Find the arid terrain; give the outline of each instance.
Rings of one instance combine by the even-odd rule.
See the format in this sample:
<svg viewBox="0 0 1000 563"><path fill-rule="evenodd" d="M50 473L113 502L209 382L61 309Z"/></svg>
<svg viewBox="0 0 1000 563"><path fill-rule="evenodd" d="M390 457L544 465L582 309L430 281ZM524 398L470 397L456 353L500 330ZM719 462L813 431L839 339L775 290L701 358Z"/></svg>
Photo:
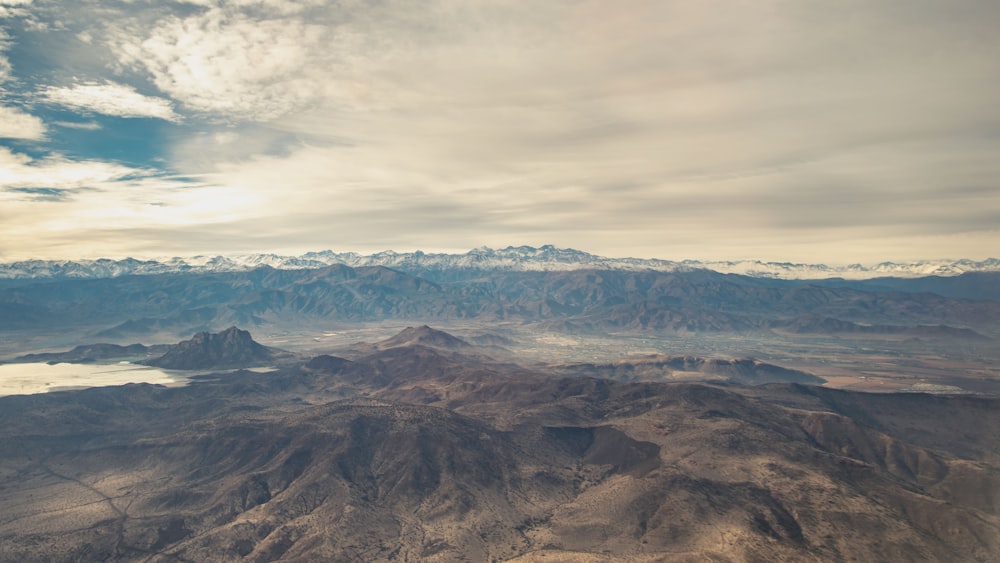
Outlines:
<svg viewBox="0 0 1000 563"><path fill-rule="evenodd" d="M406 328L390 338L345 346L344 356L279 353L254 343L244 331L204 334L155 353L187 365L230 367L269 361L281 369L265 373L242 370L195 377L183 388L142 384L0 398L0 539L0 559L15 561L360 561L703 561L992 561L1000 550L1000 400L990 395L868 394L820 387L813 375L757 361L709 360L692 356L654 356L612 363L517 363L499 349L504 337L479 335L484 347L426 326Z"/></svg>

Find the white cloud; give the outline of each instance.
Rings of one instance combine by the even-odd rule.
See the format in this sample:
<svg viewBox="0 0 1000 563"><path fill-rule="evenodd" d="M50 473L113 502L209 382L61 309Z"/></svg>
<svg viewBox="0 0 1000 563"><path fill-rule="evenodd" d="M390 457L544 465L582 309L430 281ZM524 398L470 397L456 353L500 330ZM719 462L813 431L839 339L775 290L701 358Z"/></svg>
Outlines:
<svg viewBox="0 0 1000 563"><path fill-rule="evenodd" d="M0 105L0 138L7 138L31 140L37 141L44 139L46 131L45 126L41 119L26 113L16 108Z"/></svg>
<svg viewBox="0 0 1000 563"><path fill-rule="evenodd" d="M22 17L28 15L28 11L26 8L32 4L32 0L0 0L0 19L15 17Z"/></svg>
<svg viewBox="0 0 1000 563"><path fill-rule="evenodd" d="M123 64L148 72L159 89L192 110L255 120L267 120L301 108L322 96L319 86L309 73L310 54L322 45L323 27L294 19L255 19L247 15L216 8L186 17L170 16L156 22L153 28L123 29L114 35L113 44Z"/></svg>
<svg viewBox="0 0 1000 563"><path fill-rule="evenodd" d="M48 188L60 190L72 190L84 188L97 188L141 172L135 169L117 164L98 161L76 161L57 156L52 156L38 161L23 154L16 153L5 147L0 147L0 189L17 188Z"/></svg>
<svg viewBox="0 0 1000 563"><path fill-rule="evenodd" d="M109 82L100 83L88 82L66 87L49 86L41 90L40 95L45 102L70 108L114 116L132 118L155 118L171 121L180 121L180 116L175 113L170 100L141 94L131 86Z"/></svg>
<svg viewBox="0 0 1000 563"><path fill-rule="evenodd" d="M103 127L99 123L93 122L76 122L58 121L53 123L54 125L65 128L83 130L99 130Z"/></svg>
<svg viewBox="0 0 1000 563"><path fill-rule="evenodd" d="M0 85L10 78L12 67L5 53L9 46L9 37L3 28L0 28Z"/></svg>
<svg viewBox="0 0 1000 563"><path fill-rule="evenodd" d="M127 19L110 27L108 43L125 69L148 73L156 87L187 108L227 118L269 122L318 107L346 115L432 103L438 104L470 94L490 95L497 78L519 61L532 61L536 40L545 43L551 17L563 8L514 6L501 2L482 2L477 10L446 0L415 4L403 2L333 4L311 0L294 3L271 0L233 0L222 2L196 2L209 8L184 15ZM552 67L513 76L523 90L521 79L544 79ZM457 100L464 103L479 103L485 100Z"/></svg>

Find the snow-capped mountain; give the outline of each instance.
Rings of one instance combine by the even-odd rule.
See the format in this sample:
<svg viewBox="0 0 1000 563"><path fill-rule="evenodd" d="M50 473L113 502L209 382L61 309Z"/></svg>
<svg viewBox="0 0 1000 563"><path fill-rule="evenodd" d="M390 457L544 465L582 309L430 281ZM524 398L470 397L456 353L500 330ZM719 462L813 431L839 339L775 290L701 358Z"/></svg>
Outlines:
<svg viewBox="0 0 1000 563"><path fill-rule="evenodd" d="M509 271L548 271L590 268L622 270L646 270L669 271L692 269L677 262L662 260L646 260L630 258L608 258L573 249L560 249L548 244L539 248L524 246L495 249L481 247L462 254L425 253L421 251L406 253L385 251L369 255L359 255L355 253L334 253L330 251L304 254L302 258L330 263L344 264L352 267L373 266L384 266L409 271L423 270L470 269Z"/></svg>
<svg viewBox="0 0 1000 563"><path fill-rule="evenodd" d="M970 272L991 272L1000 271L1000 260L992 257L982 261L964 260L932 260L903 263L884 262L869 266L858 264L843 266L830 266L823 264L809 264L782 262L766 262L753 260L731 261L700 261L686 260L681 263L693 268L702 268L724 273L730 273L762 278L785 279L818 279L839 278L860 280L881 277L913 278L932 276L955 276Z"/></svg>
<svg viewBox="0 0 1000 563"><path fill-rule="evenodd" d="M254 254L223 256L170 257L156 260L110 259L67 261L30 260L0 265L0 279L25 279L70 278L89 279L182 272L209 272L244 271L264 266L280 269L308 269L340 264L352 267L381 266L412 272L445 270L449 269L499 271L556 271L588 268L639 271L685 271L703 269L763 278L786 279L823 279L830 278L863 279L878 277L896 277L953 276L975 271L1000 271L1000 260L993 258L985 260L923 261L907 263L884 262L871 266L856 264L841 266L748 260L724 261L671 260L602 257L581 251L545 245L541 247L522 246L499 249L480 247L463 254L425 253L421 251L400 253L389 250L368 255L327 250L295 256L271 254Z"/></svg>

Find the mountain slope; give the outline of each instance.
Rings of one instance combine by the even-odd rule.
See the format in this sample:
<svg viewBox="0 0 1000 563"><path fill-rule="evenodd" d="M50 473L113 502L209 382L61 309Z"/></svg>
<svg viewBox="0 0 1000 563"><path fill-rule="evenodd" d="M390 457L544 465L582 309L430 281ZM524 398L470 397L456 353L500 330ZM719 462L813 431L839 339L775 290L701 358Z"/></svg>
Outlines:
<svg viewBox="0 0 1000 563"><path fill-rule="evenodd" d="M410 344L391 348L353 362L329 359L265 375L241 373L174 388L134 385L69 393L0 398L0 543L4 558L17 561L336 560L773 560L988 561L1000 552L1000 441L1000 404L997 398L862 394L791 384L750 388L699 384L627 383L581 377L572 378Z"/></svg>

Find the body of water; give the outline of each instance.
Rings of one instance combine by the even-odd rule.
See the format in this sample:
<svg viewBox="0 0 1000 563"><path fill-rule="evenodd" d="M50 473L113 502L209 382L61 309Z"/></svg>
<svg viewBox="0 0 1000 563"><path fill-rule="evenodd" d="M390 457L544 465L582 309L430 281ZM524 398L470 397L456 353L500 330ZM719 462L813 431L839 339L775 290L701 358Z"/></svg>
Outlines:
<svg viewBox="0 0 1000 563"><path fill-rule="evenodd" d="M156 368L127 363L110 364L32 363L0 365L0 395L34 394L66 389L109 386L141 382L166 385L185 385L188 379L182 375L169 373Z"/></svg>

